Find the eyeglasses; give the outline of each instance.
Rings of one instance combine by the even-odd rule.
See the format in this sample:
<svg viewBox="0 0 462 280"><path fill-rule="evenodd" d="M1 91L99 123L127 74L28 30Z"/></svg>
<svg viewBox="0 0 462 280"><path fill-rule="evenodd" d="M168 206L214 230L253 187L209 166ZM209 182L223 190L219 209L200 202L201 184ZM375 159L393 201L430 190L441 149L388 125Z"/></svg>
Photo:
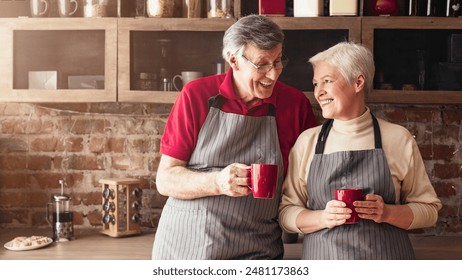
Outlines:
<svg viewBox="0 0 462 280"><path fill-rule="evenodd" d="M270 64L258 65L252 62L248 59L246 58L244 54L241 54L242 58L243 58L250 64L255 68L258 73L265 74L272 70L273 68L278 71L281 70L285 67L286 67L288 63L288 60L284 55L280 61L274 61L276 62Z"/></svg>

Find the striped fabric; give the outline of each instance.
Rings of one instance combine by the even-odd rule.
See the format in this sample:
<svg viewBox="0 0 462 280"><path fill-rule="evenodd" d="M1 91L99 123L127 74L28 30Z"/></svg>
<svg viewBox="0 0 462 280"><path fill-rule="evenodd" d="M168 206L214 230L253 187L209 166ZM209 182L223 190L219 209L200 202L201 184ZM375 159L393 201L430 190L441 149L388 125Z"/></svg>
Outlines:
<svg viewBox="0 0 462 280"><path fill-rule="evenodd" d="M278 189L274 199L254 199L251 195L239 198L224 196L207 197L193 200L179 200L170 197L164 207L155 239L153 251L153 259L267 259L282 258L283 252L283 245L281 239L281 232L277 220L283 174L283 167L276 127L276 122L271 111L271 116L255 117L226 113L218 109L219 103L211 107L206 120L198 136L198 143L188 164L189 168L202 172L221 169L230 164L236 162L247 164L256 163L269 163L278 164L280 170L279 174Z"/></svg>
<svg viewBox="0 0 462 280"><path fill-rule="evenodd" d="M363 188L365 194L372 193L381 195L387 204L395 204L395 192L387 161L381 146L380 141L376 141L376 149L357 151L345 151L322 155L323 151L317 151L313 158L309 172L307 189L309 196L307 203L307 209L318 210L325 209L326 203L334 198L334 190L338 188ZM356 224L343 225L330 229L325 229L305 235L303 245L303 259L401 259L415 259L414 252L406 231L385 223L376 223L371 220L361 220ZM380 128L375 120L373 129L377 132L376 136L380 137ZM325 136L320 135L319 139L326 139L329 132L327 128Z"/></svg>

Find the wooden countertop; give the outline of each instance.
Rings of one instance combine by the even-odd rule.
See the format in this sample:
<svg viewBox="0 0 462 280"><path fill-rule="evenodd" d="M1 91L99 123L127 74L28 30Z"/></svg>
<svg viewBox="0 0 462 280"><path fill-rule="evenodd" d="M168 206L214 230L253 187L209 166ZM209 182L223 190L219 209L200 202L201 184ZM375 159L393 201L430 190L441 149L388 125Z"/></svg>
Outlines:
<svg viewBox="0 0 462 280"><path fill-rule="evenodd" d="M34 250L24 251L13 251L6 249L3 245L7 242L18 236L28 236L35 235L52 236L51 229L47 230L15 229L2 229L0 235L0 259L9 260L111 260L147 260L151 259L151 253L154 237L154 232L145 232L140 235L116 238L102 234L97 230L82 230L74 229L75 240L67 242L54 242L46 247Z"/></svg>
<svg viewBox="0 0 462 280"><path fill-rule="evenodd" d="M67 242L54 242L46 247L34 250L24 251L10 251L2 245L18 236L27 236L36 235L51 236L51 229L47 230L43 229L38 230L24 229L1 229L0 234L0 260L150 260L155 233L152 231L145 230L143 234L129 237L114 238L100 233L97 229L91 230L83 230L75 229L75 240ZM462 236L410 236L416 253L417 259L425 260L462 260ZM290 260L299 259L301 254L301 243L285 244L285 258Z"/></svg>

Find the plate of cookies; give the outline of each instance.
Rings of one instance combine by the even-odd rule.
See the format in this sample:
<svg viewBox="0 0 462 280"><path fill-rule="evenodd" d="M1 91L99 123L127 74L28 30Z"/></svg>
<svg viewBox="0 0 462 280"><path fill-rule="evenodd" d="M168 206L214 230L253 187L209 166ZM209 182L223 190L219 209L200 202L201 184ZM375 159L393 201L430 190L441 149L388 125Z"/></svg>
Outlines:
<svg viewBox="0 0 462 280"><path fill-rule="evenodd" d="M24 236L21 236L17 237L10 241L4 244L4 247L9 250L17 251L21 251L32 250L40 248L47 246L53 242L54 241L50 238L45 236L34 236L36 235L28 237Z"/></svg>

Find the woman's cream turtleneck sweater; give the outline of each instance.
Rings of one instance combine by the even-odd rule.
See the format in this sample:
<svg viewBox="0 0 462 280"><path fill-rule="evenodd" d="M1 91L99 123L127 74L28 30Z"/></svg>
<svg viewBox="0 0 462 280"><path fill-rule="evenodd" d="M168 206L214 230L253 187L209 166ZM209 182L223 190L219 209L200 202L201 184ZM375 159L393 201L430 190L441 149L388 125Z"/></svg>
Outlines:
<svg viewBox="0 0 462 280"><path fill-rule="evenodd" d="M434 225L438 216L438 211L441 207L441 203L436 194L426 172L422 158L416 142L408 130L401 126L378 119L380 128L384 153L387 159L395 188L396 197L395 204L407 204L412 210L414 217L409 229L428 227ZM288 232L301 232L296 225L296 219L299 213L305 209L308 197L307 188L307 179L318 136L322 127L320 126L307 130L300 135L289 155L289 166L287 175L283 185L283 195L280 207L280 223L283 229ZM340 151L346 151L374 149L374 137L372 121L369 108L365 113L359 117L348 121L335 120L327 139L324 153L327 154Z"/></svg>

